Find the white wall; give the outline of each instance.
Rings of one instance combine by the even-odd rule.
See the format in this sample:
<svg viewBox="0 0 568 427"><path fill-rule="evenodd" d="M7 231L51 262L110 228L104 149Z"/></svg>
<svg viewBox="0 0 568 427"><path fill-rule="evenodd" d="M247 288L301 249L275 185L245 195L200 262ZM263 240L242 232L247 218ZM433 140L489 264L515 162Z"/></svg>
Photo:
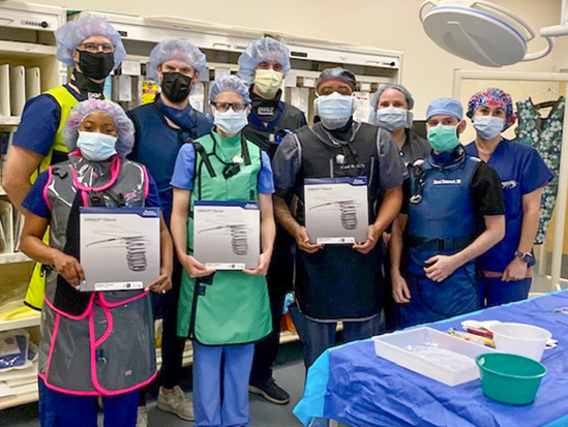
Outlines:
<svg viewBox="0 0 568 427"><path fill-rule="evenodd" d="M237 26L277 31L329 40L336 40L387 49L404 51L404 58L402 82L410 89L416 99L416 117L421 119L428 103L437 97L452 96L453 69L480 69L476 65L447 54L439 48L425 35L418 17L418 11L423 0L291 0L279 1L257 0L213 0L207 1L167 0L142 2L134 0L32 0L37 3L59 5L75 10L93 10L142 16L159 15L179 16ZM497 3L514 11L538 31L541 27L559 24L560 0L492 0ZM552 71L555 67L555 61L562 63L568 68L568 55L561 55L559 50L554 54L535 62L506 67L507 70L532 71ZM536 51L545 47L545 42L538 38L529 44L530 51ZM568 52L568 41L562 51Z"/></svg>

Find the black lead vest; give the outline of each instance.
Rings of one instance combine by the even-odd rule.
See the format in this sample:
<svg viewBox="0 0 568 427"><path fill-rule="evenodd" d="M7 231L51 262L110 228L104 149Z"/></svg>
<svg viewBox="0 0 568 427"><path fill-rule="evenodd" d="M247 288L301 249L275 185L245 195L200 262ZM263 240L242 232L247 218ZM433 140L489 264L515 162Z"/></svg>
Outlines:
<svg viewBox="0 0 568 427"><path fill-rule="evenodd" d="M364 255L352 249L351 245L343 246L330 245L314 254L309 254L300 250L296 252L296 293L301 309L307 316L320 320L362 319L378 314L381 306L382 294L379 271L380 253L377 246L371 253ZM310 178L355 177L362 176L368 177L369 211L369 219L371 223L375 221L378 209L379 191L378 183L379 169L377 144L380 136L378 132L385 132L377 127L362 123L355 123L350 142L334 141L319 123L311 127L305 126L295 134L300 148L302 166L295 193L300 199L297 220L304 225L304 180Z"/></svg>
<svg viewBox="0 0 568 427"><path fill-rule="evenodd" d="M266 152L269 156L272 159L282 139L288 134L300 128L305 125L303 114L298 108L280 101L278 115L273 121L265 123L252 112L249 116L249 123L242 131L245 137Z"/></svg>

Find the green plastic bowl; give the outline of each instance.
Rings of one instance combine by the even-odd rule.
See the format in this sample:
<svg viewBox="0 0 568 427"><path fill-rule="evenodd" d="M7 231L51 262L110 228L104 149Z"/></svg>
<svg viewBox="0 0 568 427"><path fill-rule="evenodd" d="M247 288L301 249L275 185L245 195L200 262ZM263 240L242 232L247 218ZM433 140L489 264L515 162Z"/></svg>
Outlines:
<svg viewBox="0 0 568 427"><path fill-rule="evenodd" d="M491 399L504 403L512 405L525 405L533 403L534 401L542 379L547 373L546 367L541 363L526 357L505 353L490 353L479 355L476 359L476 363L480 370L481 387L484 394Z"/></svg>

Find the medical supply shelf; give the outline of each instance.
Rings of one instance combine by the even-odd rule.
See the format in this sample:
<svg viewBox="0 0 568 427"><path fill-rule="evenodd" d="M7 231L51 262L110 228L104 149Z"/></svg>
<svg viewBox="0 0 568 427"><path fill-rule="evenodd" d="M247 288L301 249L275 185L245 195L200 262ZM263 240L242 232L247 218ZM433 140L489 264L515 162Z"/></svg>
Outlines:
<svg viewBox="0 0 568 427"><path fill-rule="evenodd" d="M17 253L6 253L0 254L0 265L6 264L21 263L31 262L32 260L26 255L20 252L15 252ZM0 194L1 196L1 191Z"/></svg>
<svg viewBox="0 0 568 427"><path fill-rule="evenodd" d="M39 68L41 92L65 82L67 70L56 58L56 50L53 32L67 21L64 8L8 0L0 2L0 65L6 64L10 67ZM0 382L5 381L15 394L0 398L0 410L38 400L37 364L20 372L16 370L8 372L10 380L4 380L0 373ZM28 280L31 273L31 259L21 252L0 254L0 287L4 287L1 297L5 297L6 290L11 287L14 280L23 286ZM40 313L36 311L26 318L5 320L0 321L0 332L22 329L28 330L36 343L39 331ZM0 132L9 134L8 146L21 120L19 114L11 110L9 115L0 115ZM8 201L5 190L0 186L0 200ZM1 93L4 87L0 87Z"/></svg>
<svg viewBox="0 0 568 427"><path fill-rule="evenodd" d="M0 1L0 65L7 64L11 67L39 68L41 92L67 82L68 72L67 67L57 61L53 32L70 19L76 19L84 15L103 16L122 32L129 60L140 62L141 73L152 47L160 40L178 37L189 39L207 53L209 73L203 76L204 95L207 91L208 80L220 73L236 73L238 57L250 41L263 36L264 31L239 28L220 27L215 24L204 23L169 17L138 17L92 12L84 12L68 17L65 8L10 0ZM402 60L402 53L301 38L287 34L273 35L291 45L300 55L292 60L293 64L289 79L282 87L287 89L286 99L289 103L292 95L288 89L296 88L306 91L311 91L306 110L310 110L317 71L329 63L350 65L362 83L361 91L371 92L381 84L400 81ZM8 286L15 277L23 287L31 275L32 260L22 253L0 253L0 286ZM0 397L0 410L10 407L36 401L38 397L37 379L31 380L29 371L13 383L16 396ZM40 320L39 313L29 318L0 321L0 332L21 329L29 329L37 342ZM9 134L8 146L20 123L19 113L12 113L0 117L0 132ZM300 340L296 333L285 331L281 333L280 344L286 344ZM183 367L193 363L193 348L188 341L183 356ZM7 201L6 193L0 185L0 200ZM161 365L161 349L157 348L157 364ZM127 103L125 107L130 108L134 106ZM204 96L203 105L207 104Z"/></svg>
<svg viewBox="0 0 568 427"><path fill-rule="evenodd" d="M26 404L38 401L38 388L37 379L31 383L20 386L16 386L11 388L18 394L12 396L8 396L4 398L0 398L0 410L6 409L12 407Z"/></svg>
<svg viewBox="0 0 568 427"><path fill-rule="evenodd" d="M37 314L32 317L20 319L8 320L0 321L0 331L6 331L18 329L23 329L41 325L40 324L40 320L41 316L38 311Z"/></svg>
<svg viewBox="0 0 568 427"><path fill-rule="evenodd" d="M0 116L0 127L17 127L20 123L20 119L22 119L18 116ZM1 186L0 189L1 191ZM1 192L0 195L2 194Z"/></svg>

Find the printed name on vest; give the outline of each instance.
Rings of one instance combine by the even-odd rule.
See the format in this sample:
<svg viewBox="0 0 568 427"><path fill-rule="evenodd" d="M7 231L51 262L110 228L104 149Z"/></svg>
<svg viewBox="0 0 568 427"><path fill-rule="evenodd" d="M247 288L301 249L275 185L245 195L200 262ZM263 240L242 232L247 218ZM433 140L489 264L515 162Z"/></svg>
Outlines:
<svg viewBox="0 0 568 427"><path fill-rule="evenodd" d="M261 107L263 106L259 107L258 106L257 113L260 116L273 116L274 114L274 107Z"/></svg>
<svg viewBox="0 0 568 427"><path fill-rule="evenodd" d="M462 183L462 179L460 178L456 178L458 179L434 179L433 184L436 185L461 185Z"/></svg>
<svg viewBox="0 0 568 427"><path fill-rule="evenodd" d="M338 165L339 169L342 170L365 169L365 164L361 164L363 163L359 164L354 164L342 165Z"/></svg>

